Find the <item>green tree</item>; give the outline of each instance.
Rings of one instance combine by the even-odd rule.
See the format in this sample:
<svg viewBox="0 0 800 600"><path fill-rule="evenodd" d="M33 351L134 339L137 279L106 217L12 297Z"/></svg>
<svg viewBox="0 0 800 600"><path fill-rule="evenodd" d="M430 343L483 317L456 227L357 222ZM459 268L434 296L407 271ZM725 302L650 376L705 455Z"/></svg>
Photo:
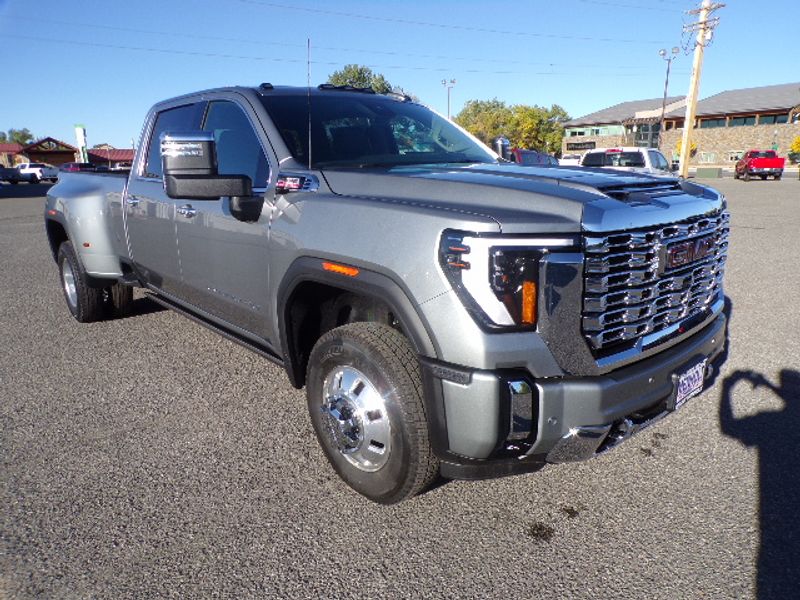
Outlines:
<svg viewBox="0 0 800 600"><path fill-rule="evenodd" d="M495 99L491 100L471 100L466 102L462 110L455 116L454 121L466 129L486 144L490 145L493 139L501 135L509 137L508 130L513 114L510 108L503 101Z"/></svg>
<svg viewBox="0 0 800 600"><path fill-rule="evenodd" d="M382 74L375 73L368 67L362 65L352 64L347 64L343 69L335 71L328 77L328 83L339 86L349 85L349 86L365 88L370 86L376 93L386 93L392 91L392 86Z"/></svg>
<svg viewBox="0 0 800 600"><path fill-rule="evenodd" d="M472 100L467 102L461 112L455 117L455 121L487 144L491 144L492 140L501 135L507 137L513 147L517 147L555 153L559 152L563 135L563 123L570 118L565 110L556 104L548 108L532 105L509 105L499 100Z"/></svg>
<svg viewBox="0 0 800 600"><path fill-rule="evenodd" d="M33 141L34 137L28 128L16 129L11 128L7 133L0 131L0 143L17 143L22 145L26 145Z"/></svg>

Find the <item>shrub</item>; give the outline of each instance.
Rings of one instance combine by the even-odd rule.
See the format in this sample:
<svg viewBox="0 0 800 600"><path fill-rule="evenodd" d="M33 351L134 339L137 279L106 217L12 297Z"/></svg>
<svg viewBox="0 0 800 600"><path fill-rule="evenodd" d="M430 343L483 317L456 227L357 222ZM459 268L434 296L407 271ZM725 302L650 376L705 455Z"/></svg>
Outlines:
<svg viewBox="0 0 800 600"><path fill-rule="evenodd" d="M696 143L692 140L690 147L690 156L693 157L696 155L698 147ZM681 154L682 144L682 138L679 138L676 145L676 152L679 156Z"/></svg>

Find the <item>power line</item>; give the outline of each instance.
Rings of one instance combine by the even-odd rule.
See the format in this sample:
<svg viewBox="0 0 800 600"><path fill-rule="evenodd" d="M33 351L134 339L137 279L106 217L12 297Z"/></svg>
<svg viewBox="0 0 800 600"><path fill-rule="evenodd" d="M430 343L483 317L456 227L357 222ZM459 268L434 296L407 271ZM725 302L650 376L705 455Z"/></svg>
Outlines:
<svg viewBox="0 0 800 600"><path fill-rule="evenodd" d="M606 6L619 7L629 9L654 11L675 13L680 11L676 8L662 8L650 6L635 5L612 2L610 2L603 0L577 0L580 2L586 4L592 4Z"/></svg>
<svg viewBox="0 0 800 600"><path fill-rule="evenodd" d="M227 37L151 29L146 29L89 23L81 23L74 21L66 21L20 15L6 15L6 18L56 25L65 25L69 27L86 27L96 29L105 29L111 31L124 31L130 33L141 33L149 35L159 35L225 42L298 48L305 48L305 44L300 44L289 42L273 42L241 38L233 38ZM607 68L613 66L606 64L581 64L538 61L528 61L508 59L445 55L441 54L421 54L412 52L385 50L377 50L370 48L351 48L332 46L314 46L315 50L372 54L378 54L386 56L398 56L442 60L455 60L473 63L478 62L512 65L559 67L600 68ZM613 65L614 69L650 71L650 66Z"/></svg>
<svg viewBox="0 0 800 600"><path fill-rule="evenodd" d="M289 5L259 0L237 0L241 3L272 8L305 12L309 13L399 24L430 27L445 29L502 35L523 36L553 39L561 39L575 41L586 41L616 43L659 44L667 43L662 40L642 40L580 36L522 31L512 31L461 25L449 24L379 16Z"/></svg>
<svg viewBox="0 0 800 600"><path fill-rule="evenodd" d="M274 42L242 38L234 38L173 31L154 30L98 24L82 23L19 15L5 15L8 18L75 27L83 27L152 35L164 35L174 37L181 37L258 45L305 48L305 44L300 44L288 42ZM426 59L451 60L534 66L563 66L587 68L606 68L609 64L596 64L562 63L542 61L523 61L504 58L500 59L431 54L427 54L360 48L315 46L315 50L359 53L422 58ZM634 66L614 65L614 69L637 70L650 71L650 66Z"/></svg>
<svg viewBox="0 0 800 600"><path fill-rule="evenodd" d="M72 45L169 54L206 57L289 63L304 63L306 59L296 58L282 58L258 56L170 49L81 41L38 37L13 34L6 34L7 38L23 39L47 43L56 43ZM575 72L542 71L538 72L504 70L506 71L495 71L475 69L458 69L461 73L499 75L575 76ZM453 71L452 67L425 67L397 64L392 65L380 64L365 64L370 68L424 71L441 73ZM642 77L637 73L606 73L592 72L592 76L623 77ZM342 61L312 61L312 64L339 67Z"/></svg>

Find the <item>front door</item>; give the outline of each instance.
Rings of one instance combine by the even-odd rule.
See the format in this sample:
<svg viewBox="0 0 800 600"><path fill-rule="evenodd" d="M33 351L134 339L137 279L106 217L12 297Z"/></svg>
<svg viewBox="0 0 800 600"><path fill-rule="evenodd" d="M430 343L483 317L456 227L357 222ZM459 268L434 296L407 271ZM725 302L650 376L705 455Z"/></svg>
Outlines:
<svg viewBox="0 0 800 600"><path fill-rule="evenodd" d="M176 225L185 299L189 303L239 329L263 339L267 339L268 297L268 266L267 243L270 204L266 203L259 220L252 223L239 221L230 213L230 198L224 197L216 201L188 200L177 203ZM269 176L269 164L247 108L229 100L216 100L209 103L202 129L214 133L219 174L248 175L253 183L254 194L264 193Z"/></svg>

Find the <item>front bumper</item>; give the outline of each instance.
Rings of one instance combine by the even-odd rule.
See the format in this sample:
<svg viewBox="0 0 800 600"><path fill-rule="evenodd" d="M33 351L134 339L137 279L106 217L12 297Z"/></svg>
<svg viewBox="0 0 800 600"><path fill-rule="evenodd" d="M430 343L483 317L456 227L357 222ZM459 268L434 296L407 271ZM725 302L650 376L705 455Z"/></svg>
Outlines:
<svg viewBox="0 0 800 600"><path fill-rule="evenodd" d="M442 475L453 478L476 479L535 470L547 462L566 462L586 459L615 446L642 429L669 414L668 406L676 393L676 375L698 361L708 358L706 384L722 361L726 340L726 317L722 314L684 341L650 357L600 376L586 377L534 378L525 371L474 371L427 361L423 363L426 397L433 447L442 462ZM526 381L531 389L530 434L523 441L513 435L515 418L509 383Z"/></svg>

